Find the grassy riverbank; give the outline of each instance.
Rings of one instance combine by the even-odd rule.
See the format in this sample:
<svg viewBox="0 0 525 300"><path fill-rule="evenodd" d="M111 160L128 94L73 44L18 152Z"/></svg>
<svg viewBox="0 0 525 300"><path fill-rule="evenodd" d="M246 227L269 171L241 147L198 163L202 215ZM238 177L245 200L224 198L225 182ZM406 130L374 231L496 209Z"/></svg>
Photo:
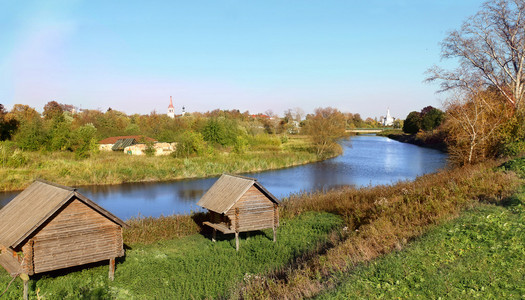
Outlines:
<svg viewBox="0 0 525 300"><path fill-rule="evenodd" d="M525 254L525 192L523 190L504 205L496 205L482 204L470 210L457 219L435 228L402 251L397 251L381 259L355 268L349 276L344 276L342 284L333 291L322 295L319 299L377 299L381 298L396 299L400 298L421 299L430 299L445 298L449 299L472 298L497 299L523 299L525 295L525 262L523 258Z"/></svg>
<svg viewBox="0 0 525 300"><path fill-rule="evenodd" d="M277 243L271 241L271 230L247 237L242 235L240 251L236 253L232 236L223 236L215 245L202 233L199 225L204 216L200 214L129 220L130 228L125 230L126 257L118 262L115 281L107 281L107 264L74 272L60 272L32 278L30 294L34 297L38 295L48 298L75 299L84 297L128 299L208 297L249 298L284 298L293 299L316 296L332 291L336 297L347 292L348 277L360 273L366 262L373 261L393 251L414 247L411 242L438 226L451 226L449 222L466 211L481 211L487 214L486 207L498 209L488 214L496 215L504 209L493 205L506 205L524 182L513 172L497 168L500 163L492 162L421 176L413 182L403 182L390 186L381 186L359 189L345 188L328 192L297 195L284 200L280 209L281 219ZM492 226L500 229L513 228L508 233L521 234L515 220L497 217L497 225L489 224L478 231L460 226L457 234L458 249L452 248L450 254L458 255L459 249L475 251L463 246L463 233L481 243L492 236ZM16 279L8 291L7 299L21 297L21 279ZM494 256L493 262L516 272L521 270L503 261L506 257ZM454 284L468 286L470 278L461 279L461 273L456 273ZM7 286L10 278L3 269L0 273L0 287ZM506 164L508 170L523 169L524 161ZM406 288L416 283L419 274L414 271L414 277L407 280ZM431 240L435 243L448 243L442 234ZM515 240L511 235L502 234L501 238ZM412 262L417 265L418 259L413 257ZM510 249L519 244L511 243Z"/></svg>
<svg viewBox="0 0 525 300"><path fill-rule="evenodd" d="M307 138L299 136L290 138L284 143L278 143L270 147L255 147L252 151L248 150L243 153L237 153L226 151L214 151L202 156L183 158L175 158L171 156L154 157L144 156L133 156L115 152L101 152L89 158L81 160L76 159L74 154L69 152L23 152L24 162L21 166L14 167L4 166L0 168L0 190L5 191L22 189L29 185L35 178L40 178L70 186L87 185L119 184L126 182L165 181L186 178L193 178L213 176L223 173L238 173L259 171L282 168L314 162L320 159L310 150L311 144Z"/></svg>
<svg viewBox="0 0 525 300"><path fill-rule="evenodd" d="M272 242L273 234L271 230L255 233L248 237L242 233L239 252L235 252L235 242L231 235L219 235L216 243L211 242L209 236L196 234L177 239L166 240L147 245L139 243L127 244L130 248L126 252L126 257L118 262L114 282L107 281L108 271L107 263L96 267L62 274L57 272L39 277L32 277L30 297L36 299L37 295L45 299L179 299L228 297L230 292L247 280L256 280L258 275L283 269L298 257L306 253L319 251L327 242L334 229L341 227L342 221L340 217L327 213L308 213L294 219L283 219L277 233L277 243ZM19 299L22 294L22 286L20 278L16 280L2 299ZM9 275L1 268L0 273L0 288L4 288L10 280Z"/></svg>

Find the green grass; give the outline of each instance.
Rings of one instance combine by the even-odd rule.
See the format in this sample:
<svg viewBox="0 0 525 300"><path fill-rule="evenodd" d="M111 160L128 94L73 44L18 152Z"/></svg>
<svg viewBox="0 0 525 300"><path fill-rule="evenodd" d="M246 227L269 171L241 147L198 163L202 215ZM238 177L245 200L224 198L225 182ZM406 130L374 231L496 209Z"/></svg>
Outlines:
<svg viewBox="0 0 525 300"><path fill-rule="evenodd" d="M239 154L226 151L222 152L216 151L202 156L183 158L176 158L169 156L150 157L146 156L133 156L118 152L109 152L103 151L86 159L78 160L72 152L54 152L50 153L32 152L23 152L25 163L19 166L0 165L0 191L19 190L25 188L36 178L40 178L66 185L118 184L128 182L164 181L188 178L198 178L219 175L223 173L241 173L283 168L314 162L321 160L310 149L311 144L308 139L300 136L291 138L287 143L275 146L271 149L262 150L250 149L244 153Z"/></svg>
<svg viewBox="0 0 525 300"><path fill-rule="evenodd" d="M375 299L382 298L391 299L395 298L410 299L470 299L474 298L491 299L525 299L525 190L510 199L507 207L483 204L466 212L459 218L434 229L402 251L395 252L371 263L354 269L337 289L319 297L321 299Z"/></svg>
<svg viewBox="0 0 525 300"><path fill-rule="evenodd" d="M136 244L126 251L125 259L118 263L114 281L110 282L107 278L108 264L96 267L54 276L47 275L31 281L30 297L36 299L36 292L45 299L96 299L105 298L128 299L176 299L228 297L231 290L246 280L253 280L257 275L284 268L296 259L311 251L317 251L319 246L328 242L330 234L342 225L342 219L332 214L311 212L292 219L282 220L277 235L277 243L272 242L273 235L271 229L247 237L241 233L240 251L236 253L233 235L218 235L219 240L215 243L211 242L208 236L193 235L178 239L168 240L148 245ZM22 281L17 278L3 299L19 299L22 294ZM0 273L0 289L5 288L11 278L3 269Z"/></svg>

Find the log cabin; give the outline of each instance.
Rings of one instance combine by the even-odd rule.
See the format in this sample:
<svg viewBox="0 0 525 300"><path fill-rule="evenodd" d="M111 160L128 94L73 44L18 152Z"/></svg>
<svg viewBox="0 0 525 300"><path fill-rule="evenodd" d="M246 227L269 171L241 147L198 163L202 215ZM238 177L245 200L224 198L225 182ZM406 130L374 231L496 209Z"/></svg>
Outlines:
<svg viewBox="0 0 525 300"><path fill-rule="evenodd" d="M246 177L223 174L217 181L203 196L197 204L202 207L208 209L210 216L210 220L203 223L213 229L213 233L212 240L215 241L216 233L217 230L225 234L235 233L236 245L237 252L239 248L239 233L265 229L269 228L273 228L273 240L276 241L276 229L279 225L278 199L262 186L256 179Z"/></svg>
<svg viewBox="0 0 525 300"><path fill-rule="evenodd" d="M122 228L129 226L118 218L72 188L41 180L36 180L0 210L0 264L13 276L20 274L30 275L102 261L109 260L109 278L113 280L115 264L115 258L124 255Z"/></svg>

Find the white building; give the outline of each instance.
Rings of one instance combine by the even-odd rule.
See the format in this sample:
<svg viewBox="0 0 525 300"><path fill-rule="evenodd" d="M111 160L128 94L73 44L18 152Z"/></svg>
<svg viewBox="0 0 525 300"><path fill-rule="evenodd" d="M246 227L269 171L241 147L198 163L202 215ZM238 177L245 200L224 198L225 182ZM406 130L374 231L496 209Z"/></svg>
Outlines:
<svg viewBox="0 0 525 300"><path fill-rule="evenodd" d="M386 126L393 126L394 124L395 118L394 118L390 115L390 111L388 107L386 117L382 116L380 120L381 125Z"/></svg>
<svg viewBox="0 0 525 300"><path fill-rule="evenodd" d="M168 110L167 115L171 118L175 118L174 106L173 105L172 100L172 96L170 96L170 103L168 107Z"/></svg>

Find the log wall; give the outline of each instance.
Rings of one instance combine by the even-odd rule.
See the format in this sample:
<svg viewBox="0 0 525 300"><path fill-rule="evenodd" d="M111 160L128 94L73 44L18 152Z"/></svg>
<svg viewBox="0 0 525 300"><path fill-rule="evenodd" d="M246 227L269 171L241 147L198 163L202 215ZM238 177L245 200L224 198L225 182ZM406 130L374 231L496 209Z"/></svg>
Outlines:
<svg viewBox="0 0 525 300"><path fill-rule="evenodd" d="M124 254L122 236L122 228L80 201L76 199L68 204L52 219L27 242L22 247L24 254L32 256L32 260L25 262L24 270L33 271L29 274L43 272L95 262L121 256ZM27 265L30 261L33 265Z"/></svg>
<svg viewBox="0 0 525 300"><path fill-rule="evenodd" d="M256 186L252 186L226 214L232 221L231 223L232 229L239 232L256 230L260 230L274 227L274 203L259 190ZM235 211L238 207L238 223L236 220L236 215ZM235 228L236 224L238 224L239 228Z"/></svg>

